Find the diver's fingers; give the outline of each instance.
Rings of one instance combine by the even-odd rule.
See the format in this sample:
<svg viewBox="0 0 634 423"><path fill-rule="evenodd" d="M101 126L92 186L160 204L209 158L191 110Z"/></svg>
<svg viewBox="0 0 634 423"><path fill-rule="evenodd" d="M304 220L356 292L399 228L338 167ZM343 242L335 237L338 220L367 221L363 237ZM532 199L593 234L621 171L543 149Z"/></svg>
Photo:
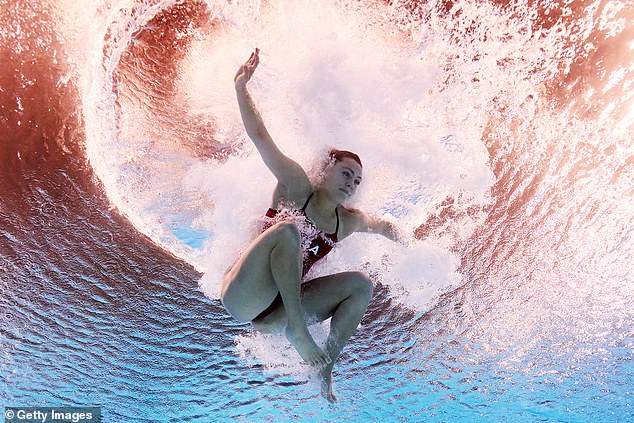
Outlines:
<svg viewBox="0 0 634 423"><path fill-rule="evenodd" d="M259 48L256 48L255 50L253 64L253 69L254 69L258 66L259 62Z"/></svg>

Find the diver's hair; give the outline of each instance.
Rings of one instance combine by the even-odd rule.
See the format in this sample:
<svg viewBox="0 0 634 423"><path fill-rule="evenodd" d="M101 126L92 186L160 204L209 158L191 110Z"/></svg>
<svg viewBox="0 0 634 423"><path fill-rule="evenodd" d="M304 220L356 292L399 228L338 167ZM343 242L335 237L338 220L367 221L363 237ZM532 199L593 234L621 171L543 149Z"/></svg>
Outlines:
<svg viewBox="0 0 634 423"><path fill-rule="evenodd" d="M352 152L346 150L342 150L331 148L328 154L329 159L335 163L341 161L345 158L351 159L355 161L362 167L362 163L360 157L356 154Z"/></svg>

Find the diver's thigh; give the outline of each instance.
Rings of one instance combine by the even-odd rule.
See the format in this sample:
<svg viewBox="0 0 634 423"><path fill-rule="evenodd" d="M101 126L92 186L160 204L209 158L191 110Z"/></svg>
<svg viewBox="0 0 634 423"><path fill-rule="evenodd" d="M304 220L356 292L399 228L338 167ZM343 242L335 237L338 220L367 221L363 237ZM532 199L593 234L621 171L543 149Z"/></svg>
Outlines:
<svg viewBox="0 0 634 423"><path fill-rule="evenodd" d="M304 282L301 286L302 305L307 316L308 324L326 320L331 317L338 305L350 295L350 289L346 286L346 282L350 282L356 272L344 272L320 277ZM287 323L285 311L283 303L280 303L270 314L263 318L252 321L254 328L261 332L267 333L278 332L284 329Z"/></svg>
<svg viewBox="0 0 634 423"><path fill-rule="evenodd" d="M268 307L277 295L278 289L272 274L271 265L271 252L278 242L294 243L297 235L297 229L288 222L280 222L258 236L224 276L221 298L228 311L239 320L250 321Z"/></svg>
<svg viewBox="0 0 634 423"><path fill-rule="evenodd" d="M338 305L352 294L354 290L364 286L371 283L364 273L354 272L344 272L325 276L313 279L302 284L302 304L307 315L318 321L322 321L331 317Z"/></svg>
<svg viewBox="0 0 634 423"><path fill-rule="evenodd" d="M270 238L258 236L224 276L221 299L228 311L237 319L243 321L250 321L269 306L278 293L278 289L271 272L270 257L274 243Z"/></svg>
<svg viewBox="0 0 634 423"><path fill-rule="evenodd" d="M363 272L344 272L316 278L302 284L301 289L303 307L309 324L323 321L331 317L341 302L348 298L355 292L371 294L372 284L369 278ZM281 331L287 324L283 302L267 316L251 322L256 330L267 333Z"/></svg>

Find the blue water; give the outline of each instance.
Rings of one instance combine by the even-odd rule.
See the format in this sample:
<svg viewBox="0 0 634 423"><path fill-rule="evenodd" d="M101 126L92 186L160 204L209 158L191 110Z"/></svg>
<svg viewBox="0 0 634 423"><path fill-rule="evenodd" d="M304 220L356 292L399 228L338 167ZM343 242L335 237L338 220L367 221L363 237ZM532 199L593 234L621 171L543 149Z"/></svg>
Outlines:
<svg viewBox="0 0 634 423"><path fill-rule="evenodd" d="M177 226L172 229L172 234L179 240L190 247L198 250L202 249L204 242L210 237L204 232L200 231L189 228Z"/></svg>
<svg viewBox="0 0 634 423"><path fill-rule="evenodd" d="M457 334L430 335L436 327L429 315L406 313L393 306L380 289L365 319L345 351L334 377L341 404L329 405L318 394L316 382L275 373L260 366L250 367L238 356L234 342L236 335L248 335L250 328L232 320L217 301L202 296L188 272L176 272L155 261L147 264L160 277L142 282L126 278L125 285L106 286L96 278L78 278L66 275L59 286L41 286L45 278L37 278L30 290L39 294L13 298L3 323L2 403L12 406L100 405L106 422L186 421L191 422L213 422L306 421L310 422L363 421L451 421L580 422L589 420L606 422L631 421L634 409L632 402L632 339L588 356L585 360L545 355L538 348L510 366L504 351L490 356L480 350L484 347ZM6 272L1 281L8 283ZM175 273L167 277L165 270Z"/></svg>

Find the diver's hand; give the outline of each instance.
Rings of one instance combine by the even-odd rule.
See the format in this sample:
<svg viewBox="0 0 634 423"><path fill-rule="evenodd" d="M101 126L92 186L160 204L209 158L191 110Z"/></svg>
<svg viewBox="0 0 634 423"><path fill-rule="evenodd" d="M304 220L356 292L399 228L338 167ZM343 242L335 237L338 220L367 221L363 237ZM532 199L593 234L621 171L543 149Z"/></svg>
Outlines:
<svg viewBox="0 0 634 423"><path fill-rule="evenodd" d="M247 83L251 78L255 70L259 63L259 50L260 49L256 48L247 61L240 67L235 75L234 80L235 85L236 89L241 89L245 87Z"/></svg>

